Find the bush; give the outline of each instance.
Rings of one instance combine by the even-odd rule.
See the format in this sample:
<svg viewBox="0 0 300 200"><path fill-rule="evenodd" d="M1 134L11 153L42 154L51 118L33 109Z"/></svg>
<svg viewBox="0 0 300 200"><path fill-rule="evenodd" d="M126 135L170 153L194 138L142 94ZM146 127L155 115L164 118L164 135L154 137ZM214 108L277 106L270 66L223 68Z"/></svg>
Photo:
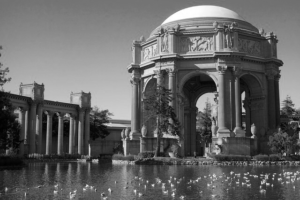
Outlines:
<svg viewBox="0 0 300 200"><path fill-rule="evenodd" d="M289 155L289 157L290 157L295 161L300 161L300 155Z"/></svg>
<svg viewBox="0 0 300 200"><path fill-rule="evenodd" d="M229 155L217 154L219 155L215 155L212 157L214 160L221 161L249 161L251 160L251 156L243 155Z"/></svg>
<svg viewBox="0 0 300 200"><path fill-rule="evenodd" d="M268 155L258 154L260 155L253 156L254 159L258 161L269 161L270 160Z"/></svg>
<svg viewBox="0 0 300 200"><path fill-rule="evenodd" d="M137 157L140 159L149 158L150 158L154 157L155 153L154 151L146 151L144 152L140 152Z"/></svg>
<svg viewBox="0 0 300 200"><path fill-rule="evenodd" d="M121 160L134 161L135 160L134 155L129 155L125 156L121 154L115 154L112 156L112 160Z"/></svg>
<svg viewBox="0 0 300 200"><path fill-rule="evenodd" d="M0 155L0 166L8 166L23 165L23 162L21 158L17 156L10 156L4 155Z"/></svg>
<svg viewBox="0 0 300 200"><path fill-rule="evenodd" d="M276 154L273 154L269 155L269 160L272 161L279 161L280 159L280 157Z"/></svg>

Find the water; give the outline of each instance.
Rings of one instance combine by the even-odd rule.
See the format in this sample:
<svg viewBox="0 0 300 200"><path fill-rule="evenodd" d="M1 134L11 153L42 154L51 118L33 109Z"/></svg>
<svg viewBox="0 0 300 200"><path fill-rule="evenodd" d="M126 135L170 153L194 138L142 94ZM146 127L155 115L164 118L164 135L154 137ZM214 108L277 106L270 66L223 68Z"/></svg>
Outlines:
<svg viewBox="0 0 300 200"><path fill-rule="evenodd" d="M298 175L299 167L267 166L178 166L148 166L120 165L89 163L66 162L64 163L31 163L26 167L7 170L8 169L0 169L0 199L70 199L70 192L77 190L76 195L73 195L73 199L106 199L120 199L124 200L141 199L182 199L179 197L186 197L183 199L226 199L230 200L265 199L300 199L300 177L300 171ZM261 182L265 177L266 174L270 174L266 182L271 184L268 186L264 183L260 189ZM83 190L86 184L94 187ZM165 183L165 189L162 188L162 183ZM285 172L293 172L290 176ZM282 174L282 182L278 174ZM101 193L105 193L105 197L101 197ZM112 192L110 193L107 188L111 188ZM273 173L277 173L275 175L273 181ZM258 175L257 179L252 175ZM54 187L57 183L59 188ZM54 190L59 192L55 195ZM171 187L170 180L174 187ZM174 191L175 196L171 197ZM156 182L161 179L161 183ZM140 192L142 196L138 196Z"/></svg>

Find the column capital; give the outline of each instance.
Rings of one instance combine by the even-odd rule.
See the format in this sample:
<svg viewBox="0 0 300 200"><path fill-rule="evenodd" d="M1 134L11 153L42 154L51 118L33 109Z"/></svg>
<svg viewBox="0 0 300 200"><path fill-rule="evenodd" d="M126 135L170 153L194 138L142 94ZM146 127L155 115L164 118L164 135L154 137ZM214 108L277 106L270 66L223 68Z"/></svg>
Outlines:
<svg viewBox="0 0 300 200"><path fill-rule="evenodd" d="M60 118L62 118L65 114L66 113L59 112L55 112L56 115Z"/></svg>
<svg viewBox="0 0 300 200"><path fill-rule="evenodd" d="M266 75L268 80L274 80L276 76L276 75L279 73L274 70L269 70L265 73Z"/></svg>
<svg viewBox="0 0 300 200"><path fill-rule="evenodd" d="M222 65L218 66L217 65L216 69L218 72L218 73L222 75L225 74L228 68L228 66Z"/></svg>
<svg viewBox="0 0 300 200"><path fill-rule="evenodd" d="M232 67L233 73L235 78L239 78L242 72L242 68L237 66L233 66L235 67Z"/></svg>
<svg viewBox="0 0 300 200"><path fill-rule="evenodd" d="M17 109L22 113L28 110L29 109L19 106Z"/></svg>
<svg viewBox="0 0 300 200"><path fill-rule="evenodd" d="M275 77L275 81L279 82L280 78L281 78L280 71L275 75L274 79Z"/></svg>
<svg viewBox="0 0 300 200"><path fill-rule="evenodd" d="M45 110L44 113L48 116L52 117L54 114L54 112L47 110Z"/></svg>
<svg viewBox="0 0 300 200"><path fill-rule="evenodd" d="M164 70L168 73L169 77L174 76L175 75L175 71L174 68L168 68Z"/></svg>
<svg viewBox="0 0 300 200"><path fill-rule="evenodd" d="M139 83L141 79L138 77L133 77L135 76L131 77L130 82L132 85L136 85L139 84Z"/></svg>

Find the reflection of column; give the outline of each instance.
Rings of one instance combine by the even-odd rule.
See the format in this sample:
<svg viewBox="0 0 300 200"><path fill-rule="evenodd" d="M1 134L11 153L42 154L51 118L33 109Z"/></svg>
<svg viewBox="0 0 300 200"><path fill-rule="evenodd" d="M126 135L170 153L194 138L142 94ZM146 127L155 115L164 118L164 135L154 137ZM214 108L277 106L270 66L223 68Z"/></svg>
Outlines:
<svg viewBox="0 0 300 200"><path fill-rule="evenodd" d="M20 153L19 153L22 157L24 154L24 141L21 140L24 140L25 138L25 112L27 111L23 110L25 109L20 107L19 110L19 121L21 129L20 132L20 140L23 141L20 144Z"/></svg>
<svg viewBox="0 0 300 200"><path fill-rule="evenodd" d="M47 116L47 125L46 140L46 155L50 155L52 152L52 119L53 113L49 111L45 111L45 113Z"/></svg>
<svg viewBox="0 0 300 200"><path fill-rule="evenodd" d="M90 151L89 152L90 148L90 108L88 108L86 109L85 118L85 146L84 144L85 148L85 155L89 155Z"/></svg>
<svg viewBox="0 0 300 200"><path fill-rule="evenodd" d="M225 92L226 87L225 76L227 68L227 66L218 66L217 70L219 74L218 79L219 91L218 112L218 124L219 130L218 128L219 137L230 137L230 130L226 127L225 120L226 115L225 117L226 95L226 90Z"/></svg>
<svg viewBox="0 0 300 200"><path fill-rule="evenodd" d="M43 147L42 142L42 106L44 106L40 103L38 106L38 108L36 120L37 120L36 123L36 127L37 143L37 151L40 155L42 152L42 145Z"/></svg>
<svg viewBox="0 0 300 200"><path fill-rule="evenodd" d="M84 118L83 120L84 114L84 109L80 109L79 112L78 130L78 154L83 155L84 151L83 153L83 139L84 123Z"/></svg>
<svg viewBox="0 0 300 200"><path fill-rule="evenodd" d="M70 119L69 117L70 121L69 136L69 154L73 154L74 152L74 148L73 150L74 146L74 142L73 144L74 140L74 117L71 113L70 115Z"/></svg>
<svg viewBox="0 0 300 200"><path fill-rule="evenodd" d="M273 71L269 71L267 72L268 88L268 114L269 124L269 128L274 129L276 124L276 114L275 99L275 95L274 80L275 72Z"/></svg>
<svg viewBox="0 0 300 200"><path fill-rule="evenodd" d="M139 102L139 88L140 78L137 76L133 76L131 80L132 88L132 115L131 120L132 118L131 124L131 128L130 139L139 139L139 137L141 137L139 122Z"/></svg>
<svg viewBox="0 0 300 200"><path fill-rule="evenodd" d="M235 127L234 132L236 135L236 137L245 137L245 132L242 128L241 121L241 98L240 87L240 83L239 72L240 70L241 69L237 68L235 70L235 92L234 90L235 96L235 122L236 126Z"/></svg>
<svg viewBox="0 0 300 200"><path fill-rule="evenodd" d="M57 113L58 119L58 138L57 153L58 155L62 155L63 153L63 126L64 128L63 122L63 118L64 114L62 113Z"/></svg>
<svg viewBox="0 0 300 200"><path fill-rule="evenodd" d="M278 74L275 77L275 104L276 108L275 106L276 112L276 127L280 126L280 100L279 85L279 80L281 76L282 75Z"/></svg>
<svg viewBox="0 0 300 200"><path fill-rule="evenodd" d="M174 69L168 69L169 81L169 90L171 90L171 99L172 99L169 104L169 105L175 109L175 105L174 101L175 103L174 96L174 91L175 93L174 88L174 76L175 74Z"/></svg>
<svg viewBox="0 0 300 200"><path fill-rule="evenodd" d="M29 151L30 153L34 153L36 152L35 148L36 144L36 109L37 105L36 102L31 102L30 115L30 125L29 130L30 128L29 134L30 132L29 138L30 142L29 143Z"/></svg>

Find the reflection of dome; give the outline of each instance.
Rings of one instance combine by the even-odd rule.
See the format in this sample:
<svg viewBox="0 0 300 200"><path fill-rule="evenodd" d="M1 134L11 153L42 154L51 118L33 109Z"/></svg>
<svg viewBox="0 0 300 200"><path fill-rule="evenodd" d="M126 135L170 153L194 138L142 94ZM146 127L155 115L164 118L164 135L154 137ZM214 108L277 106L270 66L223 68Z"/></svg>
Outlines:
<svg viewBox="0 0 300 200"><path fill-rule="evenodd" d="M175 13L166 19L162 24L163 25L168 23L187 19L206 18L227 18L245 21L244 19L235 12L226 8L220 7L218 6L204 5L202 6L196 6L183 9Z"/></svg>

